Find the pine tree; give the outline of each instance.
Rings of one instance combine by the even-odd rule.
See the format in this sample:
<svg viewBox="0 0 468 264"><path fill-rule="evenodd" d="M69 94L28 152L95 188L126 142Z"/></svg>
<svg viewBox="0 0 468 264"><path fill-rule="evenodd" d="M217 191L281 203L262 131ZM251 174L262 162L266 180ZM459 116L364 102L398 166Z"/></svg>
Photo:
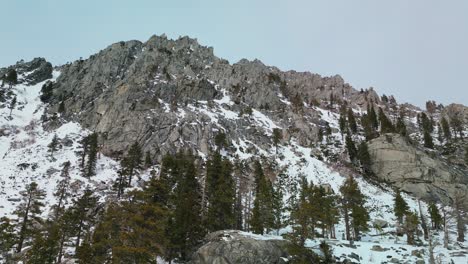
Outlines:
<svg viewBox="0 0 468 264"><path fill-rule="evenodd" d="M434 203L430 203L429 207L428 209L432 224L432 229L440 230L442 222L442 217L439 212L437 205Z"/></svg>
<svg viewBox="0 0 468 264"><path fill-rule="evenodd" d="M41 91L41 93L40 98L42 102L47 103L49 102L53 94L53 83L51 82L47 82L42 86Z"/></svg>
<svg viewBox="0 0 468 264"><path fill-rule="evenodd" d="M410 245L414 245L416 232L419 224L419 220L416 212L407 212L405 215L405 220L403 226L403 228L407 236L407 243Z"/></svg>
<svg viewBox="0 0 468 264"><path fill-rule="evenodd" d="M311 238L312 233L311 229L309 208L310 204L307 199L308 198L309 186L307 181L304 176L301 180L300 185L299 198L297 204L294 204L292 208L290 218L292 230L291 237L292 243L300 247L304 247L306 239Z"/></svg>
<svg viewBox="0 0 468 264"><path fill-rule="evenodd" d="M98 145L98 137L97 133L94 132L93 134L89 135L87 142L88 146L88 156L87 163L85 169L85 177L89 178L95 175L96 175L96 165L97 161Z"/></svg>
<svg viewBox="0 0 468 264"><path fill-rule="evenodd" d="M425 131L424 134L424 147L428 148L433 149L434 147L433 139L429 131Z"/></svg>
<svg viewBox="0 0 468 264"><path fill-rule="evenodd" d="M360 162L363 173L365 175L368 177L372 177L374 175L371 167L372 163L367 143L364 141L362 142L361 142L358 148L357 155Z"/></svg>
<svg viewBox="0 0 468 264"><path fill-rule="evenodd" d="M80 143L80 149L81 147L80 156L80 167L83 171L84 173L85 169L85 164L87 154L88 156L89 148L89 136L85 136L79 143Z"/></svg>
<svg viewBox="0 0 468 264"><path fill-rule="evenodd" d="M59 250L60 227L52 222L47 222L45 230L36 234L33 242L31 247L28 251L26 255L27 263L34 264L51 264L55 263L57 254L58 256Z"/></svg>
<svg viewBox="0 0 468 264"><path fill-rule="evenodd" d="M437 133L438 137L437 138L440 143L443 143L444 139L444 136L442 128L439 122L437 125Z"/></svg>
<svg viewBox="0 0 468 264"><path fill-rule="evenodd" d="M273 224L272 228L276 230L279 235L279 229L285 226L285 221L284 217L285 207L283 200L284 196L286 192L285 188L286 184L286 174L281 173L277 177L273 185L272 202L273 220Z"/></svg>
<svg viewBox="0 0 468 264"><path fill-rule="evenodd" d="M361 123L363 127L364 133L367 142L375 138L376 134L375 130L372 123L370 116L368 114L364 114L361 118Z"/></svg>
<svg viewBox="0 0 468 264"><path fill-rule="evenodd" d="M14 213L18 218L19 233L18 236L16 252L20 253L23 248L24 241L29 239L33 237L35 232L34 223L41 223L40 213L41 215L41 209L44 205L42 202L45 196L45 192L38 187L37 183L33 182L27 186L25 190L20 192L20 194L22 197L22 202L17 208Z"/></svg>
<svg viewBox="0 0 468 264"><path fill-rule="evenodd" d="M67 200L71 195L70 190L70 176L69 172L71 164L68 160L63 165L61 172L61 179L57 185L54 195L56 197L57 203L53 208L54 214L55 219L57 219L63 214Z"/></svg>
<svg viewBox="0 0 468 264"><path fill-rule="evenodd" d="M374 108L372 104L371 104L368 110L369 116L371 123L374 128L374 130L377 130L379 125L379 124L378 120L377 115Z"/></svg>
<svg viewBox="0 0 468 264"><path fill-rule="evenodd" d="M446 118L444 117L442 117L441 122L440 121L444 135L445 140L448 141L450 140L452 135L451 134L450 126Z"/></svg>
<svg viewBox="0 0 468 264"><path fill-rule="evenodd" d="M122 164L122 169L124 173L128 178L128 183L127 181L128 186L131 186L133 176L139 172L142 168L142 157L143 157L141 148L137 141L133 144L132 144L128 152L127 156L123 159Z"/></svg>
<svg viewBox="0 0 468 264"><path fill-rule="evenodd" d="M18 77L17 73L15 69L10 69L7 74L5 79L8 84L9 84L9 88L11 89L13 85L14 85L18 83Z"/></svg>
<svg viewBox="0 0 468 264"><path fill-rule="evenodd" d="M395 129L394 128L392 122L391 122L383 111L382 108L379 108L379 112L380 128L381 133L393 133Z"/></svg>
<svg viewBox="0 0 468 264"><path fill-rule="evenodd" d="M48 152L52 153L51 154L51 157L53 157L54 153L58 150L59 144L59 140L57 134L54 134L54 135L50 144L48 144Z"/></svg>
<svg viewBox="0 0 468 264"><path fill-rule="evenodd" d="M7 261L8 261L8 255L11 250L14 246L16 241L15 227L13 223L12 224L12 220L6 217L1 217L0 220L0 255L4 257L2 258Z"/></svg>
<svg viewBox="0 0 468 264"><path fill-rule="evenodd" d="M264 234L265 230L268 232L274 228L273 200L273 189L271 181L267 180L264 174L263 169L259 161L256 161L254 165L255 183L255 192L254 207L252 211L252 216L251 223L252 231L257 234Z"/></svg>
<svg viewBox="0 0 468 264"><path fill-rule="evenodd" d="M219 152L215 152L207 163L206 182L207 206L207 211L205 219L206 226L209 231L214 231L232 228L235 222L234 216L235 186L232 176L232 164L226 158L222 158Z"/></svg>
<svg viewBox="0 0 468 264"><path fill-rule="evenodd" d="M225 133L221 132L220 132L216 134L215 139L215 145L217 146L217 150L219 151L224 148L228 146L226 135Z"/></svg>
<svg viewBox="0 0 468 264"><path fill-rule="evenodd" d="M396 132L403 136L407 136L407 130L406 125L405 125L403 116L399 116L398 120L397 118L396 128Z"/></svg>
<svg viewBox="0 0 468 264"><path fill-rule="evenodd" d="M348 122L350 130L355 134L356 132L357 134L357 125L356 120L354 116L354 114L351 108L349 108L348 111Z"/></svg>
<svg viewBox="0 0 468 264"><path fill-rule="evenodd" d="M175 199L174 218L171 222L172 225L169 227L171 246L176 253L180 260L184 261L189 260L190 254L203 237L204 233L203 234L201 215L201 195L199 191L200 189L196 176L197 172L193 161L193 157L187 156L189 157L185 157L185 166L183 179L177 184L177 188L175 191Z"/></svg>
<svg viewBox="0 0 468 264"><path fill-rule="evenodd" d="M98 200L96 196L94 196L92 190L86 189L81 197L73 201L73 204L71 208L72 211L71 224L73 228L73 232L76 238L75 248L79 248L83 234L87 230L93 225L97 213L96 209L98 204Z"/></svg>
<svg viewBox="0 0 468 264"><path fill-rule="evenodd" d="M356 181L355 181L353 177L349 177L340 188L340 191L342 195L342 207L344 216L346 232L346 239L351 241L351 226L354 234L354 239L360 239L360 232L368 230L369 215L365 206L365 196L361 192Z"/></svg>
<svg viewBox="0 0 468 264"><path fill-rule="evenodd" d="M17 98L16 95L15 95L10 103L8 107L10 109L9 118L11 118L12 112L16 106L17 102Z"/></svg>
<svg viewBox="0 0 468 264"><path fill-rule="evenodd" d="M274 128L273 131L272 135L273 139L273 142L275 146L275 150L277 154L278 152L278 146L280 143L282 139L282 133L281 129L277 128Z"/></svg>
<svg viewBox="0 0 468 264"><path fill-rule="evenodd" d="M150 151L147 151L145 157L145 167L146 169L151 167L153 164L151 153Z"/></svg>
<svg viewBox="0 0 468 264"><path fill-rule="evenodd" d="M354 142L350 134L351 133L347 133L345 142L347 151L350 159L351 163L356 164L357 158L358 153Z"/></svg>
<svg viewBox="0 0 468 264"><path fill-rule="evenodd" d="M426 132L432 133L433 131L433 123L424 112L422 113L421 114L420 120L421 124L421 130L424 132L428 131Z"/></svg>
<svg viewBox="0 0 468 264"><path fill-rule="evenodd" d="M401 224L403 223L403 218L409 211L408 212L409 208L408 205L401 195L402 194L398 191L396 191L396 194L394 200L394 213L397 218L398 222Z"/></svg>

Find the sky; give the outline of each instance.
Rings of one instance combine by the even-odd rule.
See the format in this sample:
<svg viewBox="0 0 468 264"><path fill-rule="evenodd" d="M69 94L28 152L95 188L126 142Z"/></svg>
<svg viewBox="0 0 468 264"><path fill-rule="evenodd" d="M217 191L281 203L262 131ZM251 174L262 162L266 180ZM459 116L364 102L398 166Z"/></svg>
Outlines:
<svg viewBox="0 0 468 264"><path fill-rule="evenodd" d="M197 39L202 45L214 47L215 54L234 63L243 58L262 60L265 64L275 66L283 70L309 71L326 76L338 74L356 89L373 87L381 94L394 95L399 103L408 102L421 106L429 99L445 104L458 103L468 104L468 1L464 0L252 0L225 1L221 0L134 0L130 1L118 0L0 0L2 12L0 18L0 67L10 65L21 59L29 60L35 57L44 57L56 66L82 57L86 58L113 43L123 40L135 39L145 41L153 34L160 35L164 33L172 39L187 35Z"/></svg>

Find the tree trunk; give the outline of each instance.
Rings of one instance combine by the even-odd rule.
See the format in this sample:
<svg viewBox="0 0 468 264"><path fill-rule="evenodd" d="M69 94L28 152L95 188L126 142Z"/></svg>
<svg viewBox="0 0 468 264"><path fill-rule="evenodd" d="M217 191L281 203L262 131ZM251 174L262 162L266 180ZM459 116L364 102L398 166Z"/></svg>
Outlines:
<svg viewBox="0 0 468 264"><path fill-rule="evenodd" d="M350 229L349 217L348 210L347 206L345 204L344 209L344 215L346 234L346 240L351 240Z"/></svg>
<svg viewBox="0 0 468 264"><path fill-rule="evenodd" d="M422 211L422 208L420 200L418 200L419 210L420 212L421 224L423 231L424 235L424 239L427 240L428 240L429 237L428 232L428 228L426 223L426 219Z"/></svg>
<svg viewBox="0 0 468 264"><path fill-rule="evenodd" d="M17 249L17 253L20 253L22 249L23 244L27 227L28 216L30 208L31 200L32 199L31 194L29 196L25 214L23 218L23 220L19 236Z"/></svg>

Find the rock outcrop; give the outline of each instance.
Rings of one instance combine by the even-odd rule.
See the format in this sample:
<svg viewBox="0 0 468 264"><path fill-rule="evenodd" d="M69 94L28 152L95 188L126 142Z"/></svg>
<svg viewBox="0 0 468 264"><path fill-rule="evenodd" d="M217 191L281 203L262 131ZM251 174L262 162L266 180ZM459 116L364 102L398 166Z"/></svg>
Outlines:
<svg viewBox="0 0 468 264"><path fill-rule="evenodd" d="M263 237L261 237L239 231L218 231L207 235L205 244L198 249L194 254L191 263L196 264L275 264L286 263L288 255L285 249L287 242L284 240L274 240L276 239L267 240Z"/></svg>
<svg viewBox="0 0 468 264"><path fill-rule="evenodd" d="M6 68L0 68L0 77L7 73L9 70L14 69L17 71L18 75L23 76L17 80L20 83L26 82L27 84L34 85L45 80L52 78L52 74L53 68L51 63L46 61L44 58L36 58L31 61L27 62L22 60L11 66Z"/></svg>
<svg viewBox="0 0 468 264"><path fill-rule="evenodd" d="M336 103L346 97L357 104L365 104L367 96L374 102L378 102L379 98L373 90L356 91L339 76L325 77L311 73L283 72L276 68L267 66L257 60L251 61L243 60L231 65L227 61L214 56L212 48L202 46L196 40L185 37L172 41L163 36L153 36L146 42L132 41L116 43L85 60L81 60L61 67L61 74L54 86L53 96L48 112L52 117L57 111L59 103L63 101L67 111L60 116L67 121L77 121L85 127L104 135L105 143L102 150L105 154L113 156L123 152L133 141L138 141L145 151L149 150L157 156L183 148L188 148L206 154L212 145L213 135L219 131L229 131L229 141L244 138L254 142L263 148L271 148L271 128L266 131L252 125L252 120L241 116L250 109L260 110L281 128L288 129L287 136L296 138L301 145L307 146L316 141L319 127L310 123L320 124L320 113L309 107L300 110L296 107L309 106L313 103L326 103L332 96ZM214 118L206 111L217 110L225 113Z"/></svg>
<svg viewBox="0 0 468 264"><path fill-rule="evenodd" d="M426 152L413 145L403 136L396 134L385 134L369 142L369 150L372 161L372 169L379 179L390 183L404 191L412 194L423 199L430 200L440 201L444 203L449 203L456 191L468 193L468 174L462 167L449 166L445 161Z"/></svg>

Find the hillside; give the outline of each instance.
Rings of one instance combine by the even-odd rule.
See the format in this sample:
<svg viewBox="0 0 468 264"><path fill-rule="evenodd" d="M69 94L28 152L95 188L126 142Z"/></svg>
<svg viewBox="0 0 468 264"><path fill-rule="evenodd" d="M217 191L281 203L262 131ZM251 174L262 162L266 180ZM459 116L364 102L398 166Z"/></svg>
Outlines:
<svg viewBox="0 0 468 264"><path fill-rule="evenodd" d="M206 171L211 156L216 151L237 166L232 174L238 186L242 215L241 227L251 233L249 221L252 214L252 201L255 197L255 162L259 160L269 181L276 182L281 178L285 193L283 199L285 204L298 195L299 182L302 177L337 194L347 178L353 177L366 198L365 205L370 215L369 224L372 228L351 245L345 238L345 223L341 216L335 227L336 236L310 239L304 245L316 250L321 240L327 240L332 247L337 261L352 261L362 263L420 263L429 261L429 241L420 234L420 244L408 245L406 235L397 236L395 231L398 225L393 206L396 188L400 190L411 211L427 213L429 203L436 203L440 210L452 214L457 197L468 194L468 165L465 159L468 128L468 108L460 105L443 106L430 103L426 110L407 104L400 104L391 96L380 96L373 89L356 90L339 76L325 77L313 73L285 72L257 61L242 60L233 64L214 56L212 48L201 46L196 40L186 37L171 41L164 36L153 36L147 42L133 41L115 43L89 58L53 68L42 58L29 63L22 62L0 70L0 77L13 68L18 72L18 84L3 87L0 105L0 215L15 219L14 211L21 202L20 191L33 181L47 192L41 217L49 218L58 199L54 194L63 178L63 163L70 162L69 178L73 191L67 202L68 207L87 190L92 190L102 204L119 202L121 198L114 187L122 169L122 162L135 141L144 153L150 153L151 164L139 170L136 178L125 192L142 189L152 176L161 174L164 155L185 151L194 153L199 182L205 191ZM447 217L446 230L431 230L434 255L442 263L466 263L468 242L457 242L459 226L455 217ZM94 175L86 178L81 167L82 140L93 133L97 134L98 152ZM393 128L385 132L380 115L378 127L369 132L365 121L370 108L383 111ZM361 159L351 159L348 138L357 146L366 141L369 149L369 165ZM421 114L431 117L433 146L427 147ZM292 232L292 225L285 225L278 231L259 237L255 239L285 239L278 235ZM436 127L444 118L450 121L450 139ZM51 151L50 145L55 135L58 139L57 150ZM69 245L65 259L73 259L73 246ZM356 129L352 128L350 113L357 120ZM405 128L404 134L397 124L401 118ZM217 139L220 134L224 137L222 147ZM444 245L444 233L448 236L448 244ZM285 209L284 216L291 214Z"/></svg>

